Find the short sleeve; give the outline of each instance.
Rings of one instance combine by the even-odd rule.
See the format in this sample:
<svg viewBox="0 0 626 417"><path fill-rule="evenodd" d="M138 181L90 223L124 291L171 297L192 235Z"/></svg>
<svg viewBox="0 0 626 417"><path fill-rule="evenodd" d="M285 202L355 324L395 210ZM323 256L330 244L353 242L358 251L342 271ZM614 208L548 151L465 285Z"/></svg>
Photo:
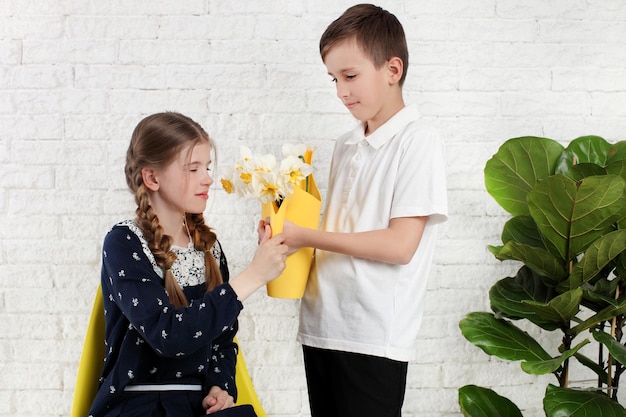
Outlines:
<svg viewBox="0 0 626 417"><path fill-rule="evenodd" d="M429 216L431 222L439 223L445 221L448 215L447 200L447 192L444 151L444 144L437 132L433 128L417 129L409 125L408 129L414 130L404 133L403 138L402 155L400 157L391 210L391 218L400 217Z"/></svg>

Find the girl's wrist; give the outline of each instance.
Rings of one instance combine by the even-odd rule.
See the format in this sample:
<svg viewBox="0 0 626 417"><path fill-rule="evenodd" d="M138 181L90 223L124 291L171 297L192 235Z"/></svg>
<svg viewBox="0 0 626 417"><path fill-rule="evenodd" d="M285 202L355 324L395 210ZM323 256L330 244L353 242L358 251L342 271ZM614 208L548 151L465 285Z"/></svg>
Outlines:
<svg viewBox="0 0 626 417"><path fill-rule="evenodd" d="M246 299L254 292L264 284L262 280L258 275L258 274L251 270L249 266L247 268L234 278L230 282L231 287L237 296L240 301L244 301Z"/></svg>

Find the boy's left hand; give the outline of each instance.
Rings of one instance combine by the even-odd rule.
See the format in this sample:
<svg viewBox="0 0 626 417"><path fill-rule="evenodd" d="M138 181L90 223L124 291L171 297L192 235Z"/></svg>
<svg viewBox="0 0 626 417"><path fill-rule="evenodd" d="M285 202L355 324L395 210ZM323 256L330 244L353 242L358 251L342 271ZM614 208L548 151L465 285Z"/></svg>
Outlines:
<svg viewBox="0 0 626 417"><path fill-rule="evenodd" d="M285 237L284 243L288 246L289 250L288 249L287 256L288 256L294 253L302 246L298 244L296 238L297 232L300 227L293 223L289 221L285 220L283 224L283 231L281 232ZM258 236L259 244L264 233L264 228L266 225L270 225L270 217L259 221L257 230Z"/></svg>
<svg viewBox="0 0 626 417"><path fill-rule="evenodd" d="M210 390L206 397L203 399L202 404L203 407L206 411L206 415L211 414L221 410L227 408L234 406L234 398L226 391L217 386L213 386Z"/></svg>
<svg viewBox="0 0 626 417"><path fill-rule="evenodd" d="M283 224L283 229L282 233L285 237L285 244L288 246L289 250L287 253L288 256L296 252L302 246L297 239L298 231L301 227L289 221L285 220Z"/></svg>

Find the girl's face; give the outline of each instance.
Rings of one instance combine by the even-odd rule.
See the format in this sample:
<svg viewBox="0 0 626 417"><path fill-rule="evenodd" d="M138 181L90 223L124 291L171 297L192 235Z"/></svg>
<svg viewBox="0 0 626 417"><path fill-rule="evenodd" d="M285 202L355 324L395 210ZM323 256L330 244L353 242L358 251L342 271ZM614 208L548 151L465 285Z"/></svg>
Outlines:
<svg viewBox="0 0 626 417"><path fill-rule="evenodd" d="M163 207L178 214L185 212L195 214L204 212L208 198L208 191L213 182L211 175L211 145L207 142L202 142L190 148L185 148L179 153L178 157L163 170L157 173L159 187L154 197L161 201Z"/></svg>

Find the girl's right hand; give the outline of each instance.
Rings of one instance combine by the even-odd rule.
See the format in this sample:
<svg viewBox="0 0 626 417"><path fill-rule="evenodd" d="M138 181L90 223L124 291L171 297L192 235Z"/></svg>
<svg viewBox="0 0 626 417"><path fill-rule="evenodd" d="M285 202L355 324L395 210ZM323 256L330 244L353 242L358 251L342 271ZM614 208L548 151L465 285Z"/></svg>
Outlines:
<svg viewBox="0 0 626 417"><path fill-rule="evenodd" d="M263 283L264 284L276 278L284 269L286 265L286 260L288 253L288 248L285 242L285 238L283 234L279 234L271 238L271 228L269 224L263 224L263 232L259 231L259 244L251 263L250 268L259 274Z"/></svg>
<svg viewBox="0 0 626 417"><path fill-rule="evenodd" d="M243 301L259 288L279 276L286 266L286 260L288 252L288 248L285 242L284 235L281 234L271 237L271 227L265 223L262 232L259 229L259 245L251 262L244 271L229 282L236 294L239 300Z"/></svg>
<svg viewBox="0 0 626 417"><path fill-rule="evenodd" d="M258 243L259 245L264 238L266 231L265 229L267 225L270 225L270 220L271 219L268 218L260 220L257 227L258 240L257 244ZM270 235L271 237L271 233L270 231Z"/></svg>

